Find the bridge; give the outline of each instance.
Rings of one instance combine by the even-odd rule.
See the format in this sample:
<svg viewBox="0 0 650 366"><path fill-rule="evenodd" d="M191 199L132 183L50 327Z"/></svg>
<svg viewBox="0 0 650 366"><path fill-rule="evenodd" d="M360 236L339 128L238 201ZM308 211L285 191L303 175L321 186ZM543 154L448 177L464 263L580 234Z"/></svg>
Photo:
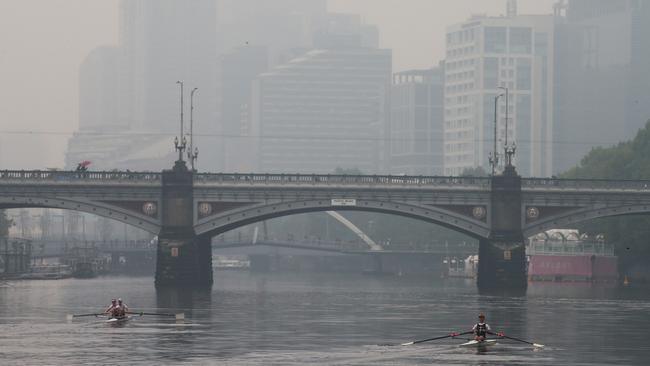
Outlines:
<svg viewBox="0 0 650 366"><path fill-rule="evenodd" d="M551 228L566 227L584 221L602 217L633 214L647 214L650 210L650 181L520 178L511 166L502 174L489 177L439 177L372 175L263 174L196 173L188 170L183 161L177 161L173 169L160 172L77 172L55 171L0 171L0 208L37 207L67 209L90 213L120 221L158 235L156 285L211 285L212 279L210 242L212 237L241 226L277 217L307 212L358 210L400 215L444 226L478 239L480 262L478 288L526 288L524 238Z"/></svg>
<svg viewBox="0 0 650 366"><path fill-rule="evenodd" d="M396 254L428 254L445 255L452 254L458 256L466 256L477 254L478 248L471 245L450 245L446 246L442 244L413 246L399 245L394 245L390 248L383 248L380 250L373 249L364 243L357 241L346 242L342 241L332 241L314 240L302 241L270 239L263 239L254 241L247 238L246 239L217 243L213 243L212 248L216 250L232 248L261 247L273 247L305 250L309 251L338 253L343 254L379 254L383 255Z"/></svg>

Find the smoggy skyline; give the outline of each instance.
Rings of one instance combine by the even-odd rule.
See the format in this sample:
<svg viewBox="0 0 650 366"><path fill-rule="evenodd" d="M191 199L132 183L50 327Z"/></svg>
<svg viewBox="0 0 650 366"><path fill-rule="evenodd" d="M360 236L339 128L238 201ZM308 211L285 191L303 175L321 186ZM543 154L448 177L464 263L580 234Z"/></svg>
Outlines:
<svg viewBox="0 0 650 366"><path fill-rule="evenodd" d="M79 66L90 51L99 46L118 44L118 0L0 0L0 116L0 163L4 169L23 169L62 168L68 137L78 128ZM505 11L505 0L470 1L414 0L405 1L391 0L329 0L328 11L360 14L364 23L377 25L380 33L380 47L393 49L393 71L434 66L444 58L445 44L444 31L447 26L465 20L473 14L502 15ZM543 14L551 13L554 0L519 0L519 13Z"/></svg>

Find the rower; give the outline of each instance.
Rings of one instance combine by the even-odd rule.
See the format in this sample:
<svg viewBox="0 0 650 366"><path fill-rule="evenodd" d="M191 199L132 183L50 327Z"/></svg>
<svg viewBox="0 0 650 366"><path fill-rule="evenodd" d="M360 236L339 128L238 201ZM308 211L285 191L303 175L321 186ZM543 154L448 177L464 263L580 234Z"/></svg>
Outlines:
<svg viewBox="0 0 650 366"><path fill-rule="evenodd" d="M116 301L118 302L118 306L120 317L124 317L128 311L128 306L124 303L123 302L121 298L120 298Z"/></svg>
<svg viewBox="0 0 650 366"><path fill-rule="evenodd" d="M477 341L484 341L487 335L487 334L491 332L491 330L490 326L486 323L485 322L485 315L481 312L478 317L480 322L476 323L472 329L473 333L474 331L475 338L473 338Z"/></svg>
<svg viewBox="0 0 650 366"><path fill-rule="evenodd" d="M111 303L108 307L104 312L105 313L113 315L118 307L117 300L112 298Z"/></svg>

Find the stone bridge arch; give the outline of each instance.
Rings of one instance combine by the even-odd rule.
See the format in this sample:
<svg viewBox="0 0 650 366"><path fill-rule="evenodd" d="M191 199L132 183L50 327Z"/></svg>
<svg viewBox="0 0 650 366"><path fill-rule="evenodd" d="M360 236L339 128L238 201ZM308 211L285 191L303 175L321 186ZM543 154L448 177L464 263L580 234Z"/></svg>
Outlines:
<svg viewBox="0 0 650 366"><path fill-rule="evenodd" d="M102 217L118 221L154 234L159 234L161 227L158 210L160 206L157 202L150 202L145 203L125 201L124 202L114 201L107 202L90 200L55 197L21 197L0 196L0 209L27 208L50 208L76 211L93 214ZM150 211L150 216L143 213L138 213L138 205L148 204L154 203L154 211ZM141 212L145 210L142 205Z"/></svg>
<svg viewBox="0 0 650 366"><path fill-rule="evenodd" d="M587 207L583 207L565 211L561 213L546 217L543 219L527 223L524 227L524 236L528 237L550 229L567 227L579 223L599 218L628 215L650 214L650 204L646 204L610 206L598 205Z"/></svg>
<svg viewBox="0 0 650 366"><path fill-rule="evenodd" d="M242 226L273 218L309 212L326 211L359 211L376 212L403 216L436 224L465 234L478 239L487 238L490 230L487 222L478 220L466 215L435 206L418 205L407 203L360 199L356 199L355 205L349 205L333 206L329 199L308 199L306 200L288 201L242 206L232 209L227 209L197 220L194 228L196 235L211 237ZM200 207L194 212L201 212Z"/></svg>

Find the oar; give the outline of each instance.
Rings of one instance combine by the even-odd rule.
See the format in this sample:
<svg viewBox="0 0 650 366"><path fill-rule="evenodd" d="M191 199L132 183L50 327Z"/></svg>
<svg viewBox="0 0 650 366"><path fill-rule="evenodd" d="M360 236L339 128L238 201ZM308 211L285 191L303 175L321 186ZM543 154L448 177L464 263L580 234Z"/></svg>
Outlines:
<svg viewBox="0 0 650 366"><path fill-rule="evenodd" d="M500 337L509 339L532 345L533 346L539 348L543 348L544 346L543 344L539 344L537 343L531 342L517 338L504 335L503 333L497 333L489 332L489 334L496 335Z"/></svg>
<svg viewBox="0 0 650 366"><path fill-rule="evenodd" d="M177 314L169 313L159 313L139 312L126 312L129 314L133 314L143 316L143 315L160 316L164 316L175 317L176 320L181 320L185 319L184 313L175 313Z"/></svg>
<svg viewBox="0 0 650 366"><path fill-rule="evenodd" d="M404 343L400 344L403 346L416 344L430 341L448 338L452 337L456 337L462 335L473 333L473 331L466 331L468 332L458 333L452 333L448 335L431 338Z"/></svg>
<svg viewBox="0 0 650 366"><path fill-rule="evenodd" d="M104 316L108 314L104 313L90 313L88 314L67 314L67 316L66 316L68 320L72 320L72 319L77 317L81 317L96 316L94 317L100 316Z"/></svg>

